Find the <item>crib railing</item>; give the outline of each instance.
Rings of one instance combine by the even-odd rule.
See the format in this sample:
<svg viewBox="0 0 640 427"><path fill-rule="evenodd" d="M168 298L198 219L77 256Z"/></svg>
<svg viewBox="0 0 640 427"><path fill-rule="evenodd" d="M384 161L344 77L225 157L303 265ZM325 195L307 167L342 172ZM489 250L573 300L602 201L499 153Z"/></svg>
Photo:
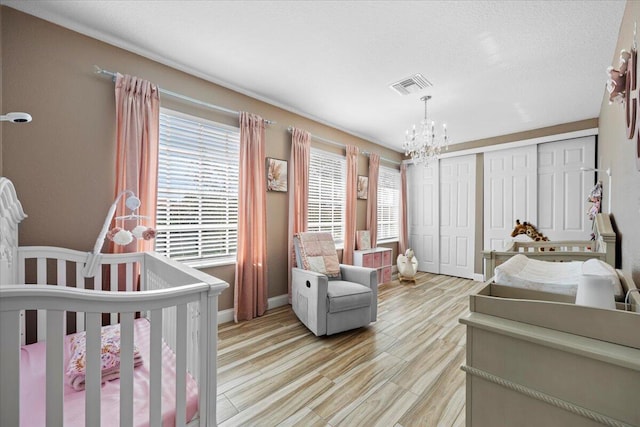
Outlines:
<svg viewBox="0 0 640 427"><path fill-rule="evenodd" d="M82 273L87 254L83 252L63 248L39 246L18 248L18 278L19 284L53 285L81 289L116 291L121 290L131 291L135 290L137 279L134 275L137 266L141 270L141 283L144 283L144 253L120 254L101 255L101 268L96 269L96 275L91 278L85 278ZM35 328L27 318L31 320L34 316L29 316L23 312L21 316L21 343L26 344L36 341L43 341L46 327L46 318L39 312L35 315L37 324ZM85 331L85 318L84 311L70 314L75 317L75 328L65 328L67 333ZM118 312L110 314L109 324L118 324ZM33 329L38 332L31 333Z"/></svg>
<svg viewBox="0 0 640 427"><path fill-rule="evenodd" d="M597 252L598 250L596 246L599 243L595 241L586 241L555 241L533 242L514 242L509 246L507 247L506 251L523 253L530 252L539 252L543 251L554 252Z"/></svg>
<svg viewBox="0 0 640 427"><path fill-rule="evenodd" d="M556 262L585 261L592 258L599 259L615 267L615 252L612 248L616 245L595 241L587 240L589 241L553 241L537 242L513 242L502 251L490 250L485 250L482 252L485 266L485 278L488 279L493 276L495 267L500 265L518 253L523 254L531 258L543 261Z"/></svg>
<svg viewBox="0 0 640 427"><path fill-rule="evenodd" d="M18 252L18 284L0 286L0 329L2 345L0 349L0 385L3 390L15 390L4 394L0 406L3 425L18 425L19 409L19 344L37 341L47 341L47 425L62 425L62 344L65 333L87 331L86 425L100 425L100 326L121 323L121 419L126 426L133 423L133 320L135 316L147 317L151 324L150 413L151 425L159 424L161 347L163 340L176 354L176 373L189 372L199 385L199 425L215 425L217 329L217 296L228 286L225 282L154 253L112 254L101 255L95 278L85 278L82 273L87 253L52 247L19 247ZM185 420L186 375L176 374L176 420ZM136 291L137 271L140 271L140 291ZM14 342L16 346L4 345Z"/></svg>

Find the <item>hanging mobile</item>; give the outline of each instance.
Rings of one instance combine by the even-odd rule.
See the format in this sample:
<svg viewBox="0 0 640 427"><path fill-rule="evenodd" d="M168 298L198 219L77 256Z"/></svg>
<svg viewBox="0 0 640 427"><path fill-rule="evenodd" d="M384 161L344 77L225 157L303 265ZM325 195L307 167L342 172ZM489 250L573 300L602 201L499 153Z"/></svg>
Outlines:
<svg viewBox="0 0 640 427"><path fill-rule="evenodd" d="M140 200L131 190L125 190L118 195L108 211L104 224L96 240L93 251L88 254L87 260L83 273L85 277L93 277L98 263L99 255L105 239L106 238L118 245L127 245L132 242L134 238L148 240L154 239L157 231L153 228L144 226L139 224L130 231L125 228L125 222L131 220L149 219L148 216L139 215L135 213L141 204ZM115 217L116 221L121 220L123 227L116 226L109 231L109 226L114 215L118 203L123 196L128 194L129 196L125 201L125 205L131 212L127 215Z"/></svg>

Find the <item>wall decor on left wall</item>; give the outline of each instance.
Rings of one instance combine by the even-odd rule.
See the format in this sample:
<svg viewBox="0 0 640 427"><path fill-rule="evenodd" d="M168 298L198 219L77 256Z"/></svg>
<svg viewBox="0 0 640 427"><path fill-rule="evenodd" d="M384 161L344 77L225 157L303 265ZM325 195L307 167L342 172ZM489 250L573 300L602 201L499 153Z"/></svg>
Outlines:
<svg viewBox="0 0 640 427"><path fill-rule="evenodd" d="M288 173L287 168L288 168L286 160L277 159L268 157L266 160L267 164L266 170L267 170L267 191L283 192L287 192L288 179L287 175Z"/></svg>
<svg viewBox="0 0 640 427"><path fill-rule="evenodd" d="M360 175L358 176L357 187L357 199L362 199L366 200L368 197L368 178L369 177Z"/></svg>

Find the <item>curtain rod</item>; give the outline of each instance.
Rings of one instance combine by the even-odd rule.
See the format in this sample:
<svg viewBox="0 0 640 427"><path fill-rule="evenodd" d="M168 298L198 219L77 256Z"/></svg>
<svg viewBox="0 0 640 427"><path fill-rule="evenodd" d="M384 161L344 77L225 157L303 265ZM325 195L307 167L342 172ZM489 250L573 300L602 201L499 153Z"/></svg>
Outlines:
<svg viewBox="0 0 640 427"><path fill-rule="evenodd" d="M380 156L380 160L389 163L399 166L401 165L401 163L397 161ZM362 150L362 154L369 156L370 152Z"/></svg>
<svg viewBox="0 0 640 427"><path fill-rule="evenodd" d="M344 148L346 147L346 145L332 140L327 139L311 134L310 134L312 138L325 143L339 147ZM386 162L396 165L400 166L400 163L396 161L389 159L385 158L381 156L380 159ZM369 156L370 152L364 150L360 152L364 155ZM294 127L290 126L286 129L292 134L293 128Z"/></svg>
<svg viewBox="0 0 640 427"><path fill-rule="evenodd" d="M238 111L233 110L213 104L209 103L174 92L163 88L159 88L159 92L168 96L175 98L200 106L225 113L235 115L239 115ZM116 77L116 73L102 69L98 66L94 65L96 74L104 75L109 77L115 82ZM277 122L270 120L265 119L265 123L270 125L278 123Z"/></svg>
<svg viewBox="0 0 640 427"><path fill-rule="evenodd" d="M311 134L310 134L313 139L335 146L342 148L346 148L346 145L342 143L331 140L324 138ZM294 128L292 127L294 126L289 126L287 129L289 133L292 133Z"/></svg>

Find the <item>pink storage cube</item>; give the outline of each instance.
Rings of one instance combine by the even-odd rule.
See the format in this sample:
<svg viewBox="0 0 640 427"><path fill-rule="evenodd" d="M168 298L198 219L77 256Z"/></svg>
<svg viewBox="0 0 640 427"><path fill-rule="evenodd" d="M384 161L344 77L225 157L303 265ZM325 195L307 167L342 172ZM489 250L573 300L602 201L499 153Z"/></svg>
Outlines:
<svg viewBox="0 0 640 427"><path fill-rule="evenodd" d="M382 279L382 283L386 283L391 281L392 273L392 268L390 267L385 267L383 270L383 275L382 273L383 278Z"/></svg>
<svg viewBox="0 0 640 427"><path fill-rule="evenodd" d="M384 251L383 254L383 266L391 265L391 257L392 253L390 249L389 251Z"/></svg>
<svg viewBox="0 0 640 427"><path fill-rule="evenodd" d="M377 252L373 254L374 256L374 265L375 267L379 267L382 266L382 253L378 252Z"/></svg>
<svg viewBox="0 0 640 427"><path fill-rule="evenodd" d="M366 267L371 268L375 267L374 259L374 255L373 253L363 254L363 266Z"/></svg>

